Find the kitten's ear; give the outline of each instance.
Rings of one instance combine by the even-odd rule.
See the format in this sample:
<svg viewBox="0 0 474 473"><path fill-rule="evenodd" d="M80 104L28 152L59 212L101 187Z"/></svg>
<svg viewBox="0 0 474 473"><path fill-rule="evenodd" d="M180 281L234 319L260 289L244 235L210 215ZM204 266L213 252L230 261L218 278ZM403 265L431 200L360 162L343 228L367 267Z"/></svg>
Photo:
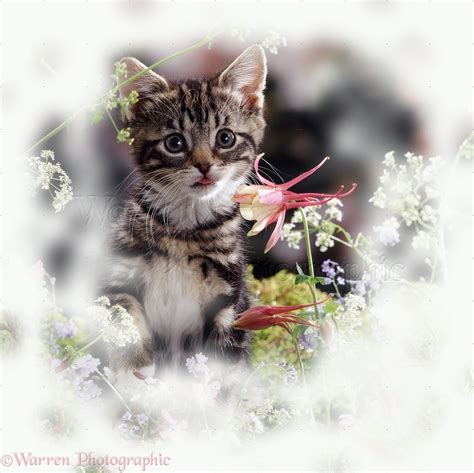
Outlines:
<svg viewBox="0 0 474 473"><path fill-rule="evenodd" d="M152 94L162 92L168 88L168 83L164 78L153 71L149 70L140 77L129 83L127 83L122 86L121 84L131 77L138 73L147 69L148 67L133 57L125 57L119 61L127 66L127 77L122 78L120 85L119 83L121 97L128 97L133 90L137 91L140 99ZM127 118L129 119L133 117L135 106L131 106L127 113Z"/></svg>
<svg viewBox="0 0 474 473"><path fill-rule="evenodd" d="M251 107L261 107L263 104L263 91L265 87L266 75L267 70L266 65L266 58L263 48L259 45L253 45L248 48L231 64L219 75L219 83L224 86L227 86L243 94L247 103Z"/></svg>

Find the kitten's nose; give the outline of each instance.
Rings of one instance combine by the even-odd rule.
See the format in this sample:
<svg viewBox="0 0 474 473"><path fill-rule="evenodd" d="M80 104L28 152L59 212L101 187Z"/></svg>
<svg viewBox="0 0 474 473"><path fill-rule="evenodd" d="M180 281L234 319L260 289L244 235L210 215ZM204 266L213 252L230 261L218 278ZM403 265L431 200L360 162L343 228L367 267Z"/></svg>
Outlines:
<svg viewBox="0 0 474 473"><path fill-rule="evenodd" d="M195 167L197 167L204 176L208 173L210 168L213 164L214 163L205 162L203 163L197 163L196 162Z"/></svg>

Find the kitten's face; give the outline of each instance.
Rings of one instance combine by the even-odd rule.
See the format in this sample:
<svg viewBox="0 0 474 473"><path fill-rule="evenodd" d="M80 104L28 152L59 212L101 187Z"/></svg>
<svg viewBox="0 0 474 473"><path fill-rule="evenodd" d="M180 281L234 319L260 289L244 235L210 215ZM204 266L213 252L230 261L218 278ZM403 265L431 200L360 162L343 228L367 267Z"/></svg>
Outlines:
<svg viewBox="0 0 474 473"><path fill-rule="evenodd" d="M222 73L209 80L191 80L180 83L171 83L151 71L124 89L123 94L128 94L130 90L138 90L140 100L131 110L128 118L134 140L133 147L136 161L148 186L165 198L167 202L185 197L192 200L229 198L244 181L252 166L262 139L265 124L262 111L266 69L264 55L260 47L255 46L248 49ZM127 62L129 77L145 66L130 58L121 61Z"/></svg>

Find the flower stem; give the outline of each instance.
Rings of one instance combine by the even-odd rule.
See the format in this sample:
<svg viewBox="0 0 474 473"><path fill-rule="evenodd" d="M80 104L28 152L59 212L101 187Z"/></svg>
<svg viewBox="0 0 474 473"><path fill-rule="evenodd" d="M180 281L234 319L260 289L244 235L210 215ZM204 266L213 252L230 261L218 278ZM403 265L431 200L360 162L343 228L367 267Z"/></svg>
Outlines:
<svg viewBox="0 0 474 473"><path fill-rule="evenodd" d="M293 338L294 343L296 352L300 367L301 373L306 394L311 420L313 427L316 427L316 424L314 416L313 409L311 404L311 400L307 383L304 366L301 356L301 353L299 348L297 339Z"/></svg>
<svg viewBox="0 0 474 473"><path fill-rule="evenodd" d="M100 334L88 343L78 350L78 352L82 352L86 350L96 343L97 342L102 338L102 333Z"/></svg>
<svg viewBox="0 0 474 473"><path fill-rule="evenodd" d="M307 220L304 209L299 209L301 214L304 230L306 251L307 255L310 276L314 278L315 274L314 270L311 245L309 228ZM319 317L319 312L317 304L317 299L316 290L314 284L308 283L311 293L314 305L315 312L315 316L313 320L317 321Z"/></svg>
<svg viewBox="0 0 474 473"><path fill-rule="evenodd" d="M171 60L195 49L197 49L209 44L218 33L213 33L190 46L165 57L145 69L130 77L112 89L115 92L124 86L129 84L142 76L148 72ZM76 119L84 110L91 108L91 106L84 106L71 115L64 121L41 138L26 150L24 152L25 155L55 136L63 130L68 127L70 123ZM92 104L92 108L106 98L110 91L109 91Z"/></svg>
<svg viewBox="0 0 474 473"><path fill-rule="evenodd" d="M123 397L107 378L107 377L102 374L98 369L94 372L99 375L99 376L111 389L123 405L127 410L128 411L132 413L133 412L132 410L126 402Z"/></svg>

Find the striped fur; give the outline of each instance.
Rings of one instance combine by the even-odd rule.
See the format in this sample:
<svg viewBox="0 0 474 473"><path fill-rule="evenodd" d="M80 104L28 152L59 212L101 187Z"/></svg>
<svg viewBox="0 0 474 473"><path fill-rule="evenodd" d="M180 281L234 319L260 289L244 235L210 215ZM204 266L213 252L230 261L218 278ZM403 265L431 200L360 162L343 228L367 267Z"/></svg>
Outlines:
<svg viewBox="0 0 474 473"><path fill-rule="evenodd" d="M129 349L114 352L110 364L116 368L138 369L155 363L181 365L186 357L201 351L230 360L240 360L246 356L248 342L246 334L231 327L236 314L248 308L249 300L245 279L244 235L241 216L231 197L247 178L262 140L265 126L262 109L265 78L265 58L260 47L255 46L248 49L222 73L213 78L170 83L151 71L124 90L125 95L132 89L139 92L139 102L129 110L127 120L134 138L133 153L140 181L132 196L127 202L114 230L111 264L101 292L107 294L114 303L120 303L133 315L141 333L141 342ZM167 149L166 138L177 133L186 141L182 152L172 153ZM235 144L228 149L221 146L216 136L222 130L230 130L235 137ZM125 60L132 73L145 67L133 58ZM201 185L202 179L211 179L212 185Z"/></svg>

